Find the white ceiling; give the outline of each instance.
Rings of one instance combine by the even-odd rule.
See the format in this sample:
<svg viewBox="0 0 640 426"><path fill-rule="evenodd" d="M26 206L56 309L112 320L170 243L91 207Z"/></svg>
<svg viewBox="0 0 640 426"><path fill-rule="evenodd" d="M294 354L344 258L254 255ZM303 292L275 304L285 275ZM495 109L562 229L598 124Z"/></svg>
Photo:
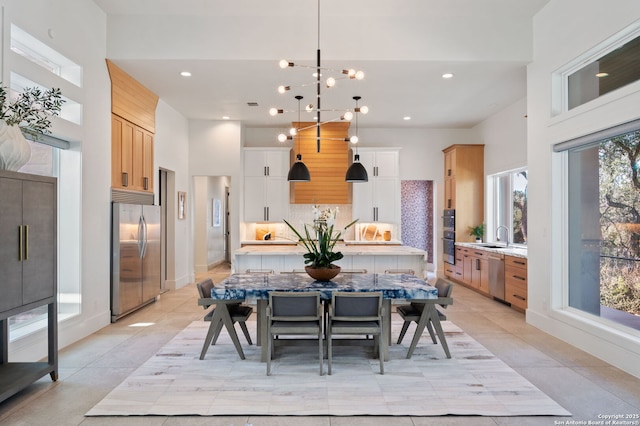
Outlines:
<svg viewBox="0 0 640 426"><path fill-rule="evenodd" d="M296 111L295 94L305 96L303 103L316 103L315 85L293 89L285 95L277 94L277 85L313 83L312 70L304 68L280 69L277 62L284 58L315 67L316 50L320 44L323 67L363 69L367 75L364 81L340 81L333 90L322 89L322 109L353 108L353 95L363 96L360 104L370 107L370 113L359 118L359 127L469 128L526 95L526 65L532 59L531 18L550 0L349 0L322 0L319 18L315 0L94 0L108 15L108 57L187 118L220 120L224 114L251 127L279 127L298 118L296 112L273 118L267 112L273 106ZM447 80L440 78L445 71L455 73L454 78ZM186 79L178 74L185 69L193 75ZM323 119L335 117L339 113L323 113ZM259 106L250 108L247 102L257 102ZM409 122L401 119L407 115L413 117ZM302 120L312 119L303 112Z"/></svg>

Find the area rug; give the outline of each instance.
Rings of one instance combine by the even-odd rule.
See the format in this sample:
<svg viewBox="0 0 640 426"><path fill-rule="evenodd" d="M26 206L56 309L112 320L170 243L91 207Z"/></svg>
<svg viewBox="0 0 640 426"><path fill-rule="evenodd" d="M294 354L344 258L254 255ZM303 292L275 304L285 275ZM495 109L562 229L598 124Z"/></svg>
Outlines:
<svg viewBox="0 0 640 426"><path fill-rule="evenodd" d="M442 323L453 359L447 359L441 346L432 343L428 333L423 336L411 359L405 359L411 335L400 345L390 345L390 361L385 363L385 375L379 374L379 364L372 356L371 348L352 346L334 347L333 375L326 375L320 376L316 345L279 347L272 368L272 376L266 376L266 363L260 362L260 347L243 344L246 360L240 359L224 330L217 344L209 349L205 360L198 360L208 324L198 320L188 326L88 412L86 416L191 415L262 415L295 416L324 415L346 416L355 415L414 416L463 415L500 416L548 415L567 416L571 414L448 320ZM394 322L392 331L395 339L402 323Z"/></svg>

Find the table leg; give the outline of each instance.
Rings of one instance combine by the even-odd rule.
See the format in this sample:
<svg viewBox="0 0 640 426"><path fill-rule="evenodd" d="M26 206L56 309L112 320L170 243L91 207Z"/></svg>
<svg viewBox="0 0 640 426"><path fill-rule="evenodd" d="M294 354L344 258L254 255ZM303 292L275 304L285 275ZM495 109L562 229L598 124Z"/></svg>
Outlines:
<svg viewBox="0 0 640 426"><path fill-rule="evenodd" d="M261 347L261 361L266 363L267 359L267 345L262 342L268 342L267 329L267 323L266 312L268 304L268 300L264 299L257 300L257 345Z"/></svg>

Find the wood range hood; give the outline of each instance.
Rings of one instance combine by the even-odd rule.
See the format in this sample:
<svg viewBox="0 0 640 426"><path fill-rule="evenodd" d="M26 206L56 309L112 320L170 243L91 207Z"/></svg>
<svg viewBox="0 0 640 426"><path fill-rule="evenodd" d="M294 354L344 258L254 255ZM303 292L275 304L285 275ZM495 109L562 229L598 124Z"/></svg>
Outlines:
<svg viewBox="0 0 640 426"><path fill-rule="evenodd" d="M296 154L300 153L303 161L310 173L311 181L307 182L291 182L290 195L290 203L295 204L351 204L351 184L345 181L346 172L350 164L350 155L349 142L344 141L348 137L349 122L333 122L322 124L321 129L320 152L317 152L316 135L316 122L293 122L293 127L306 129L299 132L298 136L294 139L294 145L291 151L291 165L296 161Z"/></svg>

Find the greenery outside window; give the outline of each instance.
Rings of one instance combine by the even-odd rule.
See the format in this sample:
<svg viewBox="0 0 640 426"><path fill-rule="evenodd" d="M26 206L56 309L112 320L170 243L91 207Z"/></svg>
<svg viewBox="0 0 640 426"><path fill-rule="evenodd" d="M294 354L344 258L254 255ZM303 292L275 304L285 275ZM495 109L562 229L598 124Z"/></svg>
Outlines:
<svg viewBox="0 0 640 426"><path fill-rule="evenodd" d="M621 133L594 137L579 144L566 142L568 183L566 196L568 205L567 238L568 254L568 306L579 310L635 329L640 331L640 237L640 178L637 173L640 166L640 122L635 122L636 129L629 131L628 127Z"/></svg>
<svg viewBox="0 0 640 426"><path fill-rule="evenodd" d="M527 232L527 195L528 173L527 169L523 168L500 173L489 176L489 190L492 201L489 214L488 227L489 232L488 239L496 239L498 227L505 226L508 230L508 234L509 242L518 245L526 245L528 237ZM504 229L500 228L499 237L504 242L506 237Z"/></svg>

